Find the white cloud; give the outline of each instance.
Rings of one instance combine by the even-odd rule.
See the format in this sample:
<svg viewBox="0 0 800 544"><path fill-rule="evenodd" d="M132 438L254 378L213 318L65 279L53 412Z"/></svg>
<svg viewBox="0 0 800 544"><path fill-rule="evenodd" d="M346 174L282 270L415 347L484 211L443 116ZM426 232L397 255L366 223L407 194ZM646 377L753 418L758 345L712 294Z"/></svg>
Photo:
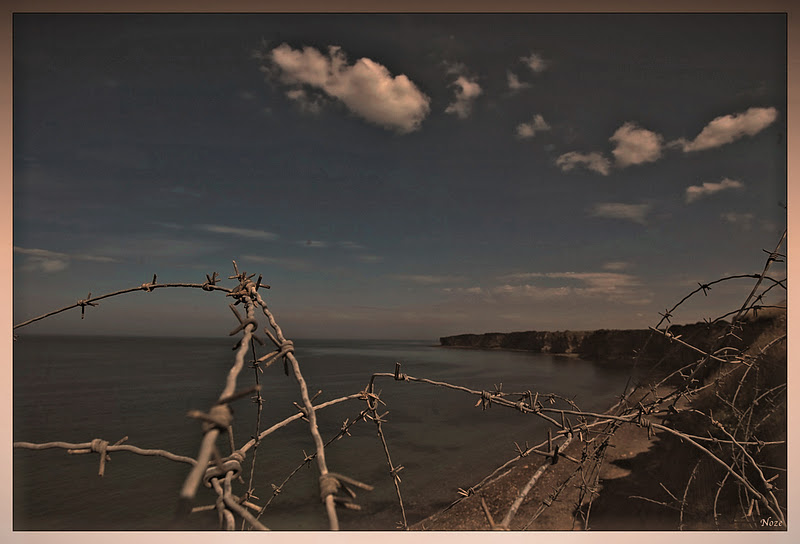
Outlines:
<svg viewBox="0 0 800 544"><path fill-rule="evenodd" d="M545 70L547 66L547 64L544 60L539 54L535 53L531 53L528 57L521 57L521 59L534 73L539 73Z"/></svg>
<svg viewBox="0 0 800 544"><path fill-rule="evenodd" d="M528 83L520 81L517 75L510 71L507 71L507 78L509 89L512 91L517 91L521 89L528 88L532 86Z"/></svg>
<svg viewBox="0 0 800 544"><path fill-rule="evenodd" d="M239 237L267 240L273 240L277 238L277 235L268 231L235 227L231 227L222 225L206 224L201 224L197 226L197 228L204 231L222 234L228 234Z"/></svg>
<svg viewBox="0 0 800 544"><path fill-rule="evenodd" d="M753 107L742 113L717 117L704 127L698 136L692 142L684 139L678 140L672 144L682 147L683 151L688 152L708 149L718 147L732 142L745 136L753 136L777 120L778 112L775 108L761 108Z"/></svg>
<svg viewBox="0 0 800 544"><path fill-rule="evenodd" d="M407 133L418 129L428 113L430 99L405 75L394 76L382 65L364 56L350 66L340 47L330 45L327 56L311 46L296 50L284 43L274 49L264 57L269 63L265 71L276 73L280 82L293 87L290 98L300 101L305 107L318 104L318 98L312 99L305 94L297 93L304 85L342 102L349 110L367 121L401 133Z"/></svg>
<svg viewBox="0 0 800 544"><path fill-rule="evenodd" d="M501 281L509 282L514 281L528 280L534 278L539 278L544 277L545 273L535 272L519 272L517 273L512 273L500 276L498 279Z"/></svg>
<svg viewBox="0 0 800 544"><path fill-rule="evenodd" d="M686 203L691 203L703 197L717 193L724 190L739 189L744 188L744 184L738 181L725 178L720 183L706 182L701 185L687 187L685 194Z"/></svg>
<svg viewBox="0 0 800 544"><path fill-rule="evenodd" d="M625 122L609 139L617 145L612 152L618 165L622 167L655 161L660 158L663 144L663 137L656 133L640 127L632 122Z"/></svg>
<svg viewBox="0 0 800 544"><path fill-rule="evenodd" d="M315 248L323 248L328 246L327 242L315 240L310 240L300 241L297 243L306 247Z"/></svg>
<svg viewBox="0 0 800 544"><path fill-rule="evenodd" d="M542 287L528 284L520 285L514 285L506 284L493 287L488 291L493 295L499 297L522 297L531 299L542 300L564 297L571 294L572 290L567 287Z"/></svg>
<svg viewBox="0 0 800 544"><path fill-rule="evenodd" d="M321 112L323 107L323 100L319 96L308 93L303 89L290 89L284 94L291 100L296 102L302 111L314 114Z"/></svg>
<svg viewBox="0 0 800 544"><path fill-rule="evenodd" d="M650 294L642 291L641 281L633 275L614 272L551 272L547 273L533 272L506 274L498 279L508 282L492 288L487 291L493 295L504 297L521 297L541 300L568 297L598 297L609 300L631 304L641 304L649 302L651 298ZM567 280L559 285L549 285L545 286L528 283L520 284L514 283L524 280L529 281L535 279L541 279L552 283L553 280Z"/></svg>
<svg viewBox="0 0 800 544"><path fill-rule="evenodd" d="M449 294L459 294L480 295L485 293L484 289L478 286L475 286L466 288L458 287L448 287L441 289L445 292Z"/></svg>
<svg viewBox="0 0 800 544"><path fill-rule="evenodd" d="M526 123L522 123L517 126L517 136L520 138L531 138L539 131L548 131L551 127L546 122L541 114L536 114L530 122Z"/></svg>
<svg viewBox="0 0 800 544"><path fill-rule="evenodd" d="M573 169L577 166L584 166L590 170L597 172L603 175L608 175L610 171L610 161L599 152L583 153L573 151L563 154L557 158L556 163L563 171L569 171Z"/></svg>
<svg viewBox="0 0 800 544"><path fill-rule="evenodd" d="M725 222L739 226L744 230L750 230L752 227L754 219L754 214L750 213L744 213L728 212L721 214L721 217Z"/></svg>
<svg viewBox="0 0 800 544"><path fill-rule="evenodd" d="M558 273L548 273L547 277L552 278L569 279L576 280L585 284L584 290L588 293L611 295L640 285L639 279L631 275L611 272L593 272L587 273L562 272Z"/></svg>
<svg viewBox="0 0 800 544"><path fill-rule="evenodd" d="M445 113L452 113L463 119L469 116L471 112L473 102L482 92L480 85L476 82L474 78L470 79L465 76L460 75L453 84L456 88L456 94L455 101L445 109Z"/></svg>
<svg viewBox="0 0 800 544"><path fill-rule="evenodd" d="M414 283L422 285L430 285L454 282L463 279L457 276L445 275L416 275L411 274L407 275L393 275L389 277L394 280Z"/></svg>
<svg viewBox="0 0 800 544"><path fill-rule="evenodd" d="M629 220L637 223L644 224L650 208L650 204L602 203L597 203L592 210L592 215L596 217Z"/></svg>
<svg viewBox="0 0 800 544"><path fill-rule="evenodd" d="M26 270L37 271L41 271L47 273L54 273L65 269L69 266L69 262L74 260L104 263L114 263L119 261L110 257L90 255L86 254L69 254L47 250L34 248L25 248L13 246L13 252L27 256L26 264L22 267Z"/></svg>

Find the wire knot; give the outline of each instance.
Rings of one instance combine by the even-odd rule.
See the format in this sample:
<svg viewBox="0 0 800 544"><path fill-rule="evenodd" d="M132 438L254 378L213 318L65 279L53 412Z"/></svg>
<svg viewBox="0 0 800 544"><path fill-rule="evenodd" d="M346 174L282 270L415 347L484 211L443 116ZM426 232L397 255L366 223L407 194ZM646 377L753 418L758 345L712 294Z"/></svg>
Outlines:
<svg viewBox="0 0 800 544"><path fill-rule="evenodd" d="M89 292L86 299L81 299L77 301L77 305L81 306L81 319L84 319L85 315L85 310L86 306L96 307L100 304L95 302L90 302L91 296L91 292Z"/></svg>
<svg viewBox="0 0 800 544"><path fill-rule="evenodd" d="M93 439L91 443L91 451L102 454L105 453L108 445L107 441L100 439Z"/></svg>
<svg viewBox="0 0 800 544"><path fill-rule="evenodd" d="M395 370L394 375L394 379L397 381L405 381L406 379L406 375L401 372L401 364L400 362L396 362Z"/></svg>
<svg viewBox="0 0 800 544"><path fill-rule="evenodd" d="M360 507L351 501L356 498L356 494L351 487L357 487L369 491L374 490L373 486L358 481L340 474L330 472L319 477L320 491L321 500L324 502L328 496L334 496L335 501L350 509L358 510ZM339 497L335 496L339 489L343 489L349 497Z"/></svg>
<svg viewBox="0 0 800 544"><path fill-rule="evenodd" d="M147 283L143 283L139 288L147 292L152 292L156 283L157 277L154 273L153 279L151 282Z"/></svg>
<svg viewBox="0 0 800 544"><path fill-rule="evenodd" d="M231 456L220 462L209 466L206 470L203 477L203 483L205 487L211 487L211 479L218 478L225 476L227 473L232 472L234 478L238 477L242 471L241 463L244 459L244 455L239 452L234 452Z"/></svg>
<svg viewBox="0 0 800 544"><path fill-rule="evenodd" d="M341 485L337 478L328 473L329 474L321 475L319 478L320 491L321 499L324 502L327 496L336 494L341 486Z"/></svg>
<svg viewBox="0 0 800 544"><path fill-rule="evenodd" d="M245 459L245 455L242 451L238 450L233 452L229 455L227 459L232 459L237 461L240 463L244 461Z"/></svg>
<svg viewBox="0 0 800 544"><path fill-rule="evenodd" d="M227 403L223 404L218 404L213 406L208 413L195 410L191 411L186 415L203 421L202 429L204 433L208 432L213 429L217 429L221 431L226 431L233 421L233 415Z"/></svg>
<svg viewBox="0 0 800 544"><path fill-rule="evenodd" d="M399 482L400 484L401 480L399 476L399 472L403 470L405 467L401 465L396 467L395 467L390 470L390 475Z"/></svg>
<svg viewBox="0 0 800 544"><path fill-rule="evenodd" d="M212 428L217 428L224 431L231 425L233 418L230 408L226 403L222 405L217 405L212 407L208 415L209 417L204 425L205 429L203 430L209 430Z"/></svg>
<svg viewBox="0 0 800 544"><path fill-rule="evenodd" d="M212 276L206 275L207 281L202 284L202 289L206 291L214 291L213 287L219 282L219 278L217 272L213 272Z"/></svg>
<svg viewBox="0 0 800 544"><path fill-rule="evenodd" d="M481 391L481 395L480 399L476 402L475 407L480 406L484 410L491 406L492 396L491 392L485 391Z"/></svg>
<svg viewBox="0 0 800 544"><path fill-rule="evenodd" d="M100 439L93 439L91 443L91 451L94 452L99 453L100 459L98 474L100 477L104 476L105 466L106 461L110 460L110 456L108 456L107 452L108 442L104 440Z"/></svg>
<svg viewBox="0 0 800 544"><path fill-rule="evenodd" d="M286 355L290 353L294 353L294 343L290 340L284 340L281 344L280 348L281 354L285 356Z"/></svg>
<svg viewBox="0 0 800 544"><path fill-rule="evenodd" d="M255 331L258 327L258 321L254 318L243 319L245 320L240 319L240 324L234 329L229 333L229 336L233 336L244 329L249 325L253 325Z"/></svg>

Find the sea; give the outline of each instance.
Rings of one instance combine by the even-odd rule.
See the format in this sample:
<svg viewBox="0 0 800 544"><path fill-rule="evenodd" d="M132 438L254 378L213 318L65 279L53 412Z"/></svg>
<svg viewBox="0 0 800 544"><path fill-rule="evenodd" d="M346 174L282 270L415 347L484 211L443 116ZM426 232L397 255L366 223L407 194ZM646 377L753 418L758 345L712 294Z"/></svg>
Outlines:
<svg viewBox="0 0 800 544"><path fill-rule="evenodd" d="M127 444L196 458L202 435L201 424L186 415L191 410L207 411L219 396L234 360L234 338L39 336L22 334L13 343L13 440L37 443L55 441L82 443L99 437L113 444L127 435ZM375 382L382 404L383 430L393 464L400 467L400 489L409 525L441 510L503 463L517 456L517 446L535 445L547 437L547 423L535 416L497 405L476 406L477 396L428 384L377 377ZM295 339L295 354L315 404L363 391L374 373L393 373L398 361L404 374L458 385L477 390L538 393L543 401L550 393L568 398L584 410L605 410L623 392L630 374L627 369L572 357L525 352L444 348L435 340L345 340ZM13 448L13 530L22 531L155 531L171 529L181 487L191 467L187 464L125 452L112 453L101 478L98 474L98 454L70 455L64 449L32 450ZM249 450L242 475L245 484L234 482L234 494L243 495L252 470L253 503L265 505L276 488L296 470L259 519L270 529L282 531L327 530L328 521L319 495L316 464L302 465L315 448L306 421L298 420L266 437L256 450ZM356 421L346 434L326 447L328 469L373 486L373 491L355 490L360 510L338 509L342 530L390 531L399 529L402 515L383 447L372 421L358 419L366 403L355 399L318 411L317 417L324 441L334 438L346 423ZM297 413L294 403L302 404L297 383L280 361L261 372L247 365L237 379L239 390L261 383L262 415L257 422L257 406L248 396L234 402L234 440L237 447L265 428ZM182 527L192 530L214 530L220 527L214 511L191 514ZM200 486L194 505L214 505L213 490ZM227 437L217 443L223 455L230 451ZM267 352L256 344L258 357Z"/></svg>

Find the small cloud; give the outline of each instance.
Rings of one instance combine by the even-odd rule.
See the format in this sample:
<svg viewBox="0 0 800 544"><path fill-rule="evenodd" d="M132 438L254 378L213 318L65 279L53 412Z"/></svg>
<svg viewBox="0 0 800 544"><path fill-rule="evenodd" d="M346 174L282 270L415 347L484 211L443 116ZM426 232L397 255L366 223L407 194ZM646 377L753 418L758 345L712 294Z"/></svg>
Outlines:
<svg viewBox="0 0 800 544"><path fill-rule="evenodd" d="M517 91L531 86L530 83L522 82L521 83L517 75L510 71L507 71L507 78L509 89L512 91Z"/></svg>
<svg viewBox="0 0 800 544"><path fill-rule="evenodd" d="M711 195L725 190L738 189L744 188L744 184L738 181L725 178L719 183L706 182L701 185L687 187L685 194L686 203L691 203L703 197Z"/></svg>
<svg viewBox="0 0 800 544"><path fill-rule="evenodd" d="M619 261L609 262L603 264L602 267L604 270L615 271L621 271L630 267L630 263Z"/></svg>
<svg viewBox="0 0 800 544"><path fill-rule="evenodd" d="M69 257L65 254L39 249L26 249L13 246L13 252L28 256L23 269L29 271L38 271L46 273L52 273L59 272L67 268L69 264Z"/></svg>
<svg viewBox="0 0 800 544"><path fill-rule="evenodd" d="M506 284L493 287L488 290L491 295L503 297L521 297L539 300L544 300L564 297L571 294L571 289L567 287L543 287L529 284L519 285L514 285Z"/></svg>
<svg viewBox="0 0 800 544"><path fill-rule="evenodd" d="M321 105L321 95L340 101L354 114L369 122L400 133L407 133L417 130L429 112L429 99L406 75L393 76L386 67L364 56L351 65L339 46L330 46L326 55L311 46L296 50L284 43L259 57L267 63L261 69L271 74L290 88L287 96L305 108L314 109ZM309 96L309 91L314 91L317 95Z"/></svg>
<svg viewBox="0 0 800 544"><path fill-rule="evenodd" d="M256 97L255 93L248 91L244 90L239 92L239 97L243 99L244 100L251 101L255 99Z"/></svg>
<svg viewBox="0 0 800 544"><path fill-rule="evenodd" d="M541 114L536 114L530 123L522 123L517 126L517 136L520 138L531 138L539 131L545 131L550 130L551 126L546 123Z"/></svg>
<svg viewBox="0 0 800 544"><path fill-rule="evenodd" d="M474 286L466 288L458 287L450 287L442 288L442 291L451 294L461 294L476 295L480 295L485 293L484 289L478 286Z"/></svg>
<svg viewBox="0 0 800 544"><path fill-rule="evenodd" d="M547 64L544 60L539 54L535 53L531 53L528 57L521 57L521 60L535 73L539 73L543 71L547 68Z"/></svg>
<svg viewBox="0 0 800 544"><path fill-rule="evenodd" d="M445 68L445 73L448 75L462 75L466 73L467 69L465 64L461 62L452 62L445 61L443 64Z"/></svg>
<svg viewBox="0 0 800 544"><path fill-rule="evenodd" d="M491 294L496 296L533 298L542 300L567 297L599 297L609 300L631 304L642 304L650 301L650 295L641 291L642 285L638 278L629 274L614 272L526 272L505 275L498 279L507 283L494 287L489 290ZM545 286L528 283L520 284L515 283L523 280L527 282L534 279L541 279L553 284L554 280L557 285L549 285Z"/></svg>
<svg viewBox="0 0 800 544"><path fill-rule="evenodd" d="M327 242L315 240L310 240L300 241L298 243L306 247L315 248L323 248L328 246Z"/></svg>
<svg viewBox="0 0 800 544"><path fill-rule="evenodd" d="M645 224L647 215L650 209L650 204L602 203L594 204L591 214L596 217L628 220L641 224Z"/></svg>
<svg viewBox="0 0 800 544"><path fill-rule="evenodd" d="M392 275L390 278L398 281L414 283L422 285L430 285L455 282L463 279L457 276L443 275L415 275Z"/></svg>
<svg viewBox="0 0 800 544"><path fill-rule="evenodd" d="M568 152L558 157L555 164L560 167L563 171L569 171L578 166L584 166L590 170L597 172L603 175L608 175L610 171L610 161L599 152L584 153L576 152Z"/></svg>
<svg viewBox="0 0 800 544"><path fill-rule="evenodd" d="M185 228L184 226L179 224L170 222L152 221L151 224L162 227L177 230L181 230Z"/></svg>
<svg viewBox="0 0 800 544"><path fill-rule="evenodd" d="M285 93L288 98L298 104L301 110L307 113L316 114L320 113L323 109L324 101L320 96L307 93L304 89L291 89Z"/></svg>
<svg viewBox="0 0 800 544"><path fill-rule="evenodd" d="M752 136L763 130L777 119L778 112L774 107L764 108L753 107L742 113L717 117L704 127L698 136L692 141L680 139L670 144L682 148L684 152L698 151L718 147L732 142L745 136Z"/></svg>
<svg viewBox="0 0 800 544"><path fill-rule="evenodd" d="M358 260L365 263L375 263L379 262L383 260L383 257L375 255L360 255L355 258Z"/></svg>
<svg viewBox="0 0 800 544"><path fill-rule="evenodd" d="M462 119L466 118L470 115L472 108L473 101L483 92L481 88L474 78L470 79L465 76L460 75L452 85L456 87L456 94L455 101L445 109L445 113L451 113L456 115Z"/></svg>
<svg viewBox="0 0 800 544"><path fill-rule="evenodd" d="M606 293L606 294L628 288L640 286L640 282L637 278L629 274L625 274L612 272L585 272L581 273L571 272L560 272L558 273L548 273L547 276L551 278L571 279L583 282L588 290Z"/></svg>
<svg viewBox="0 0 800 544"><path fill-rule="evenodd" d="M362 250L367 249L363 245L356 243L352 241L341 241L337 244L341 247L348 250Z"/></svg>
<svg viewBox="0 0 800 544"><path fill-rule="evenodd" d="M746 231L751 230L754 220L754 214L750 213L744 213L729 212L721 214L721 218L726 222L735 225Z"/></svg>
<svg viewBox="0 0 800 544"><path fill-rule="evenodd" d="M13 246L13 252L23 255L27 257L26 263L23 268L32 271L39 271L47 273L53 273L61 271L68 267L70 261L83 261L103 263L114 263L119 261L110 257L90 255L86 254L69 254L47 250L34 248L22 248L17 246Z"/></svg>
<svg viewBox="0 0 800 544"><path fill-rule="evenodd" d="M523 272L521 273L512 273L503 275L497 278L501 281L507 282L516 281L529 280L533 278L540 278L544 276L544 273L536 272Z"/></svg>
<svg viewBox="0 0 800 544"><path fill-rule="evenodd" d="M612 152L618 165L622 167L655 161L660 158L663 144L663 137L656 133L637 126L634 122L626 122L609 139L617 145Z"/></svg>
<svg viewBox="0 0 800 544"><path fill-rule="evenodd" d="M201 224L196 226L198 229L210 232L222 234L228 234L239 237L266 240L273 240L278 237L276 234L262 230L242 228L210 224Z"/></svg>

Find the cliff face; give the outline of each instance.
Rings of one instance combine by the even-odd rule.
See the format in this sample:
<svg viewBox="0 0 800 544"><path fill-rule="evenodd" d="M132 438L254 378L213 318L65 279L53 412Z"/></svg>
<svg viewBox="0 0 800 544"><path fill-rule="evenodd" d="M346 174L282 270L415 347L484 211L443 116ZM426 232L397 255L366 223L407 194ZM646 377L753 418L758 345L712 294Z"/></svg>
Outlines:
<svg viewBox="0 0 800 544"><path fill-rule="evenodd" d="M577 353L584 339L592 333L585 331L530 331L524 332L473 334L465 334L440 338L441 345L448 347L462 347L478 349L502 349L532 351L544 353L565 354Z"/></svg>
<svg viewBox="0 0 800 544"><path fill-rule="evenodd" d="M654 360L663 357L666 353L675 352L672 356L673 362L680 362L685 358L688 364L697 353L685 348L676 351L677 344L660 335L645 329L623 330L610 330L602 329L594 331L534 331L503 333L465 334L440 338L440 346L480 349L504 349L556 354L575 354L585 359L611 362L631 360L639 350L642 358ZM712 325L701 323L686 325L673 325L670 329L672 334L681 336L684 340L701 349L706 349L724 333L727 326L726 322L719 322ZM754 330L745 335L749 337L758 332Z"/></svg>

